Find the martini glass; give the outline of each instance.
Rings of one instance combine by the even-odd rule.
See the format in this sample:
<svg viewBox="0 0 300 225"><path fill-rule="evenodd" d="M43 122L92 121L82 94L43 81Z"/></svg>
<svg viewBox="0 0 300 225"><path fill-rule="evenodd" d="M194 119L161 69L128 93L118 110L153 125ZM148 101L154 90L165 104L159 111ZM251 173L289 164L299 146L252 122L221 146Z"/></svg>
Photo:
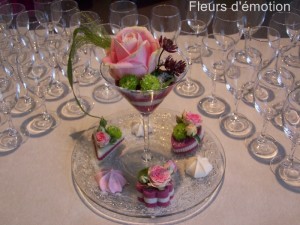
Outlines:
<svg viewBox="0 0 300 225"><path fill-rule="evenodd" d="M154 154L154 148L153 151L150 149L149 128L149 117L171 91L176 84L182 80L185 76L187 72L187 67L185 71L179 75L181 76L176 77L174 82L168 86L159 90L154 91L152 90L145 91L137 90L131 90L125 89L116 85L117 80L110 75L109 68L102 63L100 67L100 70L104 79L112 86L121 93L126 100L139 112L141 116L143 121L144 137L144 143L143 147L138 146L138 149L135 149L135 151L129 151L125 161L125 166L128 165L127 167L131 174L136 174L136 170L137 171L156 162L160 159L159 155ZM185 61L187 66L186 58L179 51L171 55L175 61L181 60ZM161 59L165 59L167 54L164 52Z"/></svg>

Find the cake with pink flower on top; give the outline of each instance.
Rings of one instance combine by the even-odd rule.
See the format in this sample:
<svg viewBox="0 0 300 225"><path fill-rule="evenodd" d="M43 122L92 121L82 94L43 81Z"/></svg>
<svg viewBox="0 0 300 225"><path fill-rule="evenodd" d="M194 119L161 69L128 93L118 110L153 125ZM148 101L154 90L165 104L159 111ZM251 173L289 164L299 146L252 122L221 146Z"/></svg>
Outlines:
<svg viewBox="0 0 300 225"><path fill-rule="evenodd" d="M170 201L174 196L174 186L171 175L177 171L176 164L171 160L167 162L162 166L160 165L156 165L149 167L145 168L138 173L138 181L136 185L136 189L139 193L138 198L139 201L145 204L145 206L151 208L159 206L162 207L166 207L170 205Z"/></svg>
<svg viewBox="0 0 300 225"><path fill-rule="evenodd" d="M186 153L191 152L197 149L203 138L204 134L204 130L202 126L202 117L198 114L193 113L184 111L181 116L177 116L176 119L177 124L174 126L171 138L172 151L175 153L182 154Z"/></svg>
<svg viewBox="0 0 300 225"><path fill-rule="evenodd" d="M117 147L121 144L124 139L124 137L122 137L122 133L120 129L118 127L111 125L107 126L107 121L103 118L101 118L99 125L99 126L95 132L93 133L92 137L97 158L102 161L108 154L117 149Z"/></svg>

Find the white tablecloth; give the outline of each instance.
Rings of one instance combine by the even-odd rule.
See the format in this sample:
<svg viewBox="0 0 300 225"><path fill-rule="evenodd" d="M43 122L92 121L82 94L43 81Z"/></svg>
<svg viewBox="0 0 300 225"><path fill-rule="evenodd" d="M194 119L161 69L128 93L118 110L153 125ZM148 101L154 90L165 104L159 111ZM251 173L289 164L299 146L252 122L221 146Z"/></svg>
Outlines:
<svg viewBox="0 0 300 225"><path fill-rule="evenodd" d="M88 128L93 124L99 123L96 119L87 116L78 120L62 120L59 126L45 137L31 138L17 150L9 153L0 155L0 224L7 225L82 225L115 224L115 223L97 215L88 208L81 200L75 190L72 179L71 170L71 156L76 140L72 139L71 134ZM269 165L258 161L251 157L242 140L234 140L224 135L220 130L218 120L204 117L204 124L213 131L220 140L224 148L227 162L224 182L216 198L204 211L181 224L230 225L251 225L255 224L266 225L280 225L284 224L295 225L300 223L300 194L280 184L270 169ZM202 96L197 98L181 98L172 91L159 107L175 110L181 113L184 109L197 112L197 103ZM106 116L132 108L124 98L120 102L109 104L102 104L95 101L95 106L91 113ZM211 87L210 79L203 73L199 63L192 66L192 76L203 84L206 90L205 95L210 93ZM254 109L241 102L239 110L255 123L257 131L261 129L262 119ZM268 131L288 152L291 145L284 133L273 126L269 124ZM225 99L233 107L233 97L225 88L225 84L217 83L217 94ZM71 92L68 96L56 102L47 102L49 109L56 110L59 105L72 97ZM91 92L95 86L82 87L82 94L92 97ZM33 112L26 117L13 119L17 127L23 120L37 112Z"/></svg>

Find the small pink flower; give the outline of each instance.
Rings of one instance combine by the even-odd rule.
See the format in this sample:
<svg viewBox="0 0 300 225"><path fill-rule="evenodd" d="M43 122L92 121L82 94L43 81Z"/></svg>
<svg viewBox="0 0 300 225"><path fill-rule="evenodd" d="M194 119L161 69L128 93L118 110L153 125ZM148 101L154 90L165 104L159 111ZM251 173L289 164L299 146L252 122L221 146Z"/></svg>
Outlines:
<svg viewBox="0 0 300 225"><path fill-rule="evenodd" d="M196 135L197 133L197 127L193 124L188 124L185 128L187 136L192 137Z"/></svg>
<svg viewBox="0 0 300 225"><path fill-rule="evenodd" d="M201 126L202 121L202 117L198 114L192 113L193 112L188 112L184 111L182 115L182 118L185 124L192 124L196 126L197 127Z"/></svg>
<svg viewBox="0 0 300 225"><path fill-rule="evenodd" d="M165 167L168 171L169 169L170 174L175 173L177 171L177 167L175 163L173 162L175 161L170 160L168 161L164 164L164 169Z"/></svg>
<svg viewBox="0 0 300 225"><path fill-rule="evenodd" d="M123 187L127 182L123 175L121 171L112 169L110 170L102 170L97 173L95 177L97 182L99 186L102 191L107 192L113 193L122 192Z"/></svg>
<svg viewBox="0 0 300 225"><path fill-rule="evenodd" d="M100 131L98 132L97 132L95 136L96 138L97 144L100 146L98 147L103 147L107 145L108 144L110 140L110 136L107 133Z"/></svg>
<svg viewBox="0 0 300 225"><path fill-rule="evenodd" d="M171 174L169 170L162 166L156 165L151 167L150 167L148 171L148 174L150 181L149 185L159 189L161 190L165 188L166 185L170 182L171 178Z"/></svg>

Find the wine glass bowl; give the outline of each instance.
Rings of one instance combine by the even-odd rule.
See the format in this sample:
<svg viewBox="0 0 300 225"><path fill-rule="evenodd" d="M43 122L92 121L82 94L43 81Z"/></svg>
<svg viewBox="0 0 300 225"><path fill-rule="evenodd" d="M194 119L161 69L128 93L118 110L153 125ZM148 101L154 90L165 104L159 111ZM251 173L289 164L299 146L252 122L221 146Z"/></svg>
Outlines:
<svg viewBox="0 0 300 225"><path fill-rule="evenodd" d="M116 1L111 3L109 7L109 23L111 24L115 24L121 27L121 21L123 17L129 15L136 14L138 13L136 4L132 1L124 0L126 1Z"/></svg>
<svg viewBox="0 0 300 225"><path fill-rule="evenodd" d="M161 35L162 36L172 40L172 41L176 41L180 31L180 21L181 21L179 9L175 6L171 5L157 5L152 8L151 13L151 17L150 21L152 34L153 34L154 38L159 39Z"/></svg>

